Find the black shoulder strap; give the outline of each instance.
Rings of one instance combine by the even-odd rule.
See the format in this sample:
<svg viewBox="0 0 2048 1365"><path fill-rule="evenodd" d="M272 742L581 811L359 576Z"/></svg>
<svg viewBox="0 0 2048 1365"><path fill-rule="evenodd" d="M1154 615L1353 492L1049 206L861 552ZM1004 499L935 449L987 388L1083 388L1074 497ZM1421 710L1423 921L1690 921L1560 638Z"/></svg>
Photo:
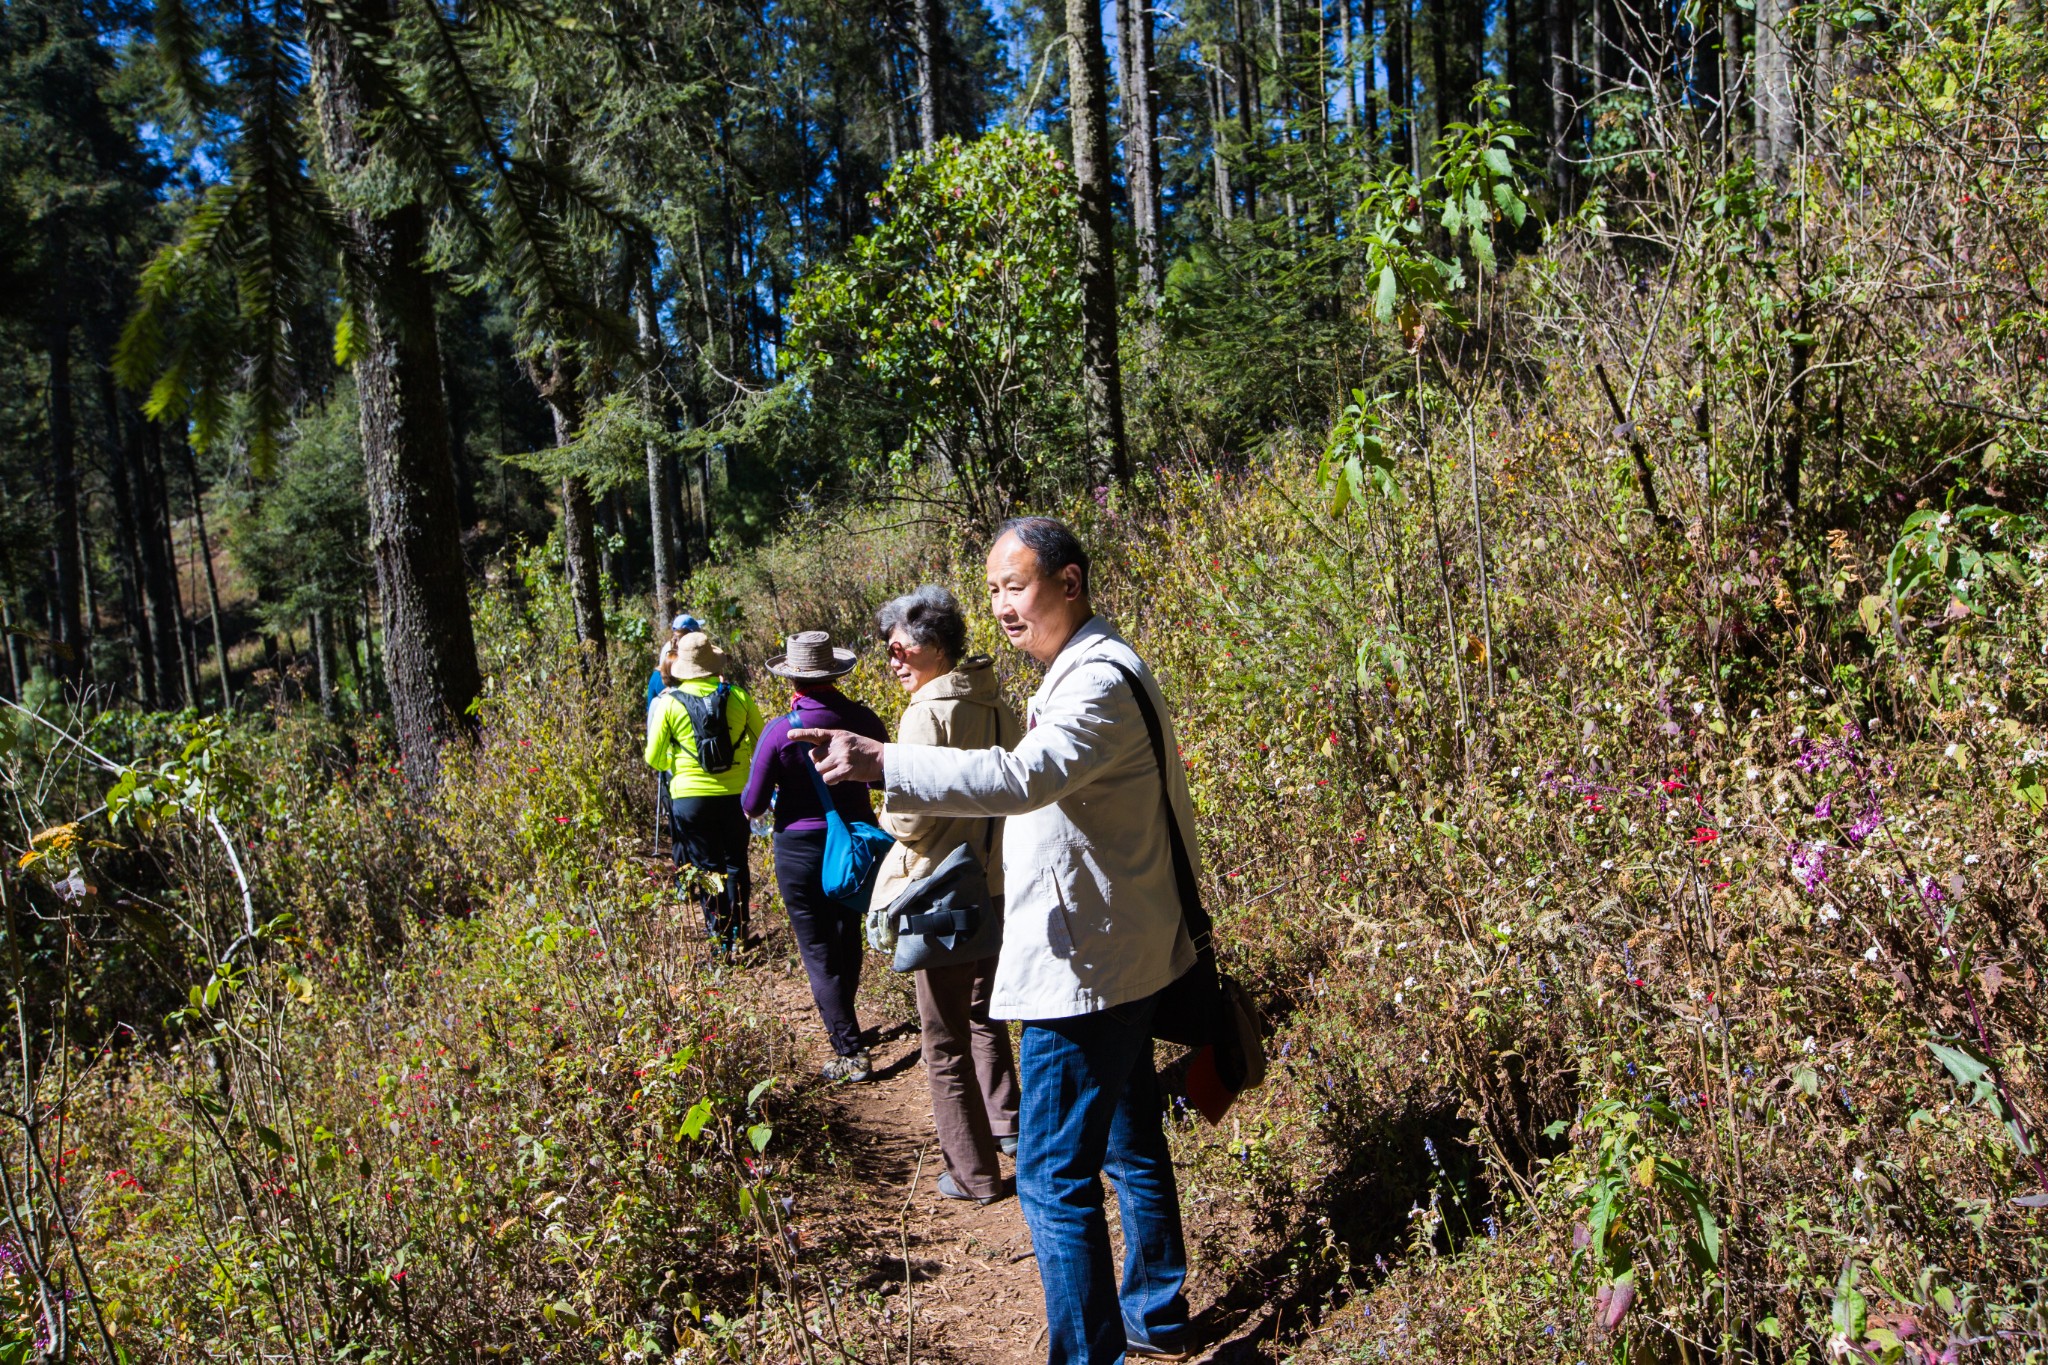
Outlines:
<svg viewBox="0 0 2048 1365"><path fill-rule="evenodd" d="M1121 673L1130 685L1146 726L1159 773L1175 876L1186 929L1199 955L1212 955L1212 921L1201 901L1198 883L1187 844L1171 799L1163 731L1158 715L1143 681L1132 669L1114 660L1100 660Z"/></svg>

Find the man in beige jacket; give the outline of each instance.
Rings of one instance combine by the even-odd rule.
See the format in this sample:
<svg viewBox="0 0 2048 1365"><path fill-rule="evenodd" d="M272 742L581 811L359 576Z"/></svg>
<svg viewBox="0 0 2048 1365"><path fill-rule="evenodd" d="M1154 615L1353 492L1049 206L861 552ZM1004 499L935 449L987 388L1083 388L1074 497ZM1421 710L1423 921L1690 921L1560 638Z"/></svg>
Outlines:
<svg viewBox="0 0 2048 1365"><path fill-rule="evenodd" d="M923 1052L936 1130L945 1168L937 1184L942 1196L987 1204L1007 1196L1013 1187L1000 1171L999 1152L1017 1150L1018 1094L1015 1064L1007 1027L990 1019L990 996L997 960L993 953L985 960L930 967L914 973ZM958 600L943 587L927 585L883 605L875 620L888 649L888 667L912 698L897 726L897 743L910 746L1009 749L1021 738L1021 726L1001 691L992 661L985 656L964 657L968 629ZM1002 820L900 811L886 803L878 822L897 840L880 869L870 906L881 911L964 843L984 868L995 914L1002 915Z"/></svg>
<svg viewBox="0 0 2048 1365"><path fill-rule="evenodd" d="M1190 836L1196 825L1183 770L1156 760L1134 687L1142 687L1162 724L1166 755L1177 753L1170 712L1142 660L1089 605L1087 555L1066 526L1042 517L1008 523L988 555L990 606L1013 644L1048 667L1030 704L1025 737L1012 749L969 750L886 744L841 731L801 731L827 781L881 779L896 810L1006 818L1004 859L1007 906L991 1014L1025 1022L1019 1057L1021 1096L1017 1185L1040 1270L1047 1317L1049 1365L1094 1365L1188 1359L1185 1251L1177 1189L1163 1128L1150 1028L1160 993L1197 961L1183 922L1167 823L1169 810ZM1115 1181L1126 1255L1121 1291L1114 1277L1101 1178L1106 1169Z"/></svg>

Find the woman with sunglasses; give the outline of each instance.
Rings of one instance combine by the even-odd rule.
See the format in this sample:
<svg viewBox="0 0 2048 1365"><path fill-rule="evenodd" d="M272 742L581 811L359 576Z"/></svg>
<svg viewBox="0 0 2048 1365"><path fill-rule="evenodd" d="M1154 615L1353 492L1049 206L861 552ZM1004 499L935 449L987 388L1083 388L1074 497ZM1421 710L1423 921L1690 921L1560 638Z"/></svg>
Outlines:
<svg viewBox="0 0 2048 1365"><path fill-rule="evenodd" d="M1015 1065L1006 1025L989 1020L990 991L997 958L932 968L915 973L923 1052L934 1119L945 1167L937 1185L942 1196L987 1204L1010 1194L1014 1185L999 1172L998 1152L1015 1152L1019 1101ZM876 624L887 644L889 669L912 699L899 724L898 743L970 748L1013 747L1021 737L1021 725L1001 694L992 661L985 656L966 657L967 628L959 601L943 587L927 585L882 606ZM882 863L871 905L885 907L963 842L982 860L997 916L1002 910L1002 820L891 813L885 808L879 824L898 841Z"/></svg>

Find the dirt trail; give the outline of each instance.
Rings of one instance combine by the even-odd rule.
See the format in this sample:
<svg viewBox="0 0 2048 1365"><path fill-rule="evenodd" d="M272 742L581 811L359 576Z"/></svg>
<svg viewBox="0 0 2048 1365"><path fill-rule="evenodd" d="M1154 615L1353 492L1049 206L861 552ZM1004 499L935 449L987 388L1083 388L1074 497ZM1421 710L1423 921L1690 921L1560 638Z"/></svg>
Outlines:
<svg viewBox="0 0 2048 1365"><path fill-rule="evenodd" d="M877 958L867 960L859 1001L862 1023L880 1034L873 1081L822 1088L816 1073L830 1056L786 922L771 897L755 921L765 938L744 975L766 1006L794 1024L803 1046L792 1082L812 1088L832 1116L828 1157L792 1218L805 1247L833 1246L843 1263L869 1267L858 1288L891 1297L887 1318L896 1333L904 1330L905 1280L914 1309L915 1359L948 1365L1038 1365L1046 1359L1042 1291L1021 1207L1014 1196L987 1207L940 1197L935 1184L943 1166L935 1139L913 1008ZM1198 1266L1189 1286L1199 1340L1212 1343L1200 1359L1215 1365L1247 1365L1268 1360L1272 1329L1262 1305L1201 1273ZM1197 1241L1207 1211L1188 1208L1190 1243ZM1108 1200L1111 1234L1121 1260L1114 1196Z"/></svg>

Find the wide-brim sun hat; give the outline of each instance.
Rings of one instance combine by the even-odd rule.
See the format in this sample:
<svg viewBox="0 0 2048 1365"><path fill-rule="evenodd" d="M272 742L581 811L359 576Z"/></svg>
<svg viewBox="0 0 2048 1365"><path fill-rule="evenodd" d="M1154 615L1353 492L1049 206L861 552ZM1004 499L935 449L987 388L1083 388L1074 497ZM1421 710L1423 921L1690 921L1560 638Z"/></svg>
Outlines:
<svg viewBox="0 0 2048 1365"><path fill-rule="evenodd" d="M734 662L728 653L711 642L708 634L698 631L686 635L676 642L668 667L668 676L676 681L706 678L723 678L731 672Z"/></svg>
<svg viewBox="0 0 2048 1365"><path fill-rule="evenodd" d="M832 646L828 632L818 630L795 633L787 639L785 652L771 657L766 664L768 671L778 676L794 680L820 680L838 677L850 672L857 662L853 650Z"/></svg>

